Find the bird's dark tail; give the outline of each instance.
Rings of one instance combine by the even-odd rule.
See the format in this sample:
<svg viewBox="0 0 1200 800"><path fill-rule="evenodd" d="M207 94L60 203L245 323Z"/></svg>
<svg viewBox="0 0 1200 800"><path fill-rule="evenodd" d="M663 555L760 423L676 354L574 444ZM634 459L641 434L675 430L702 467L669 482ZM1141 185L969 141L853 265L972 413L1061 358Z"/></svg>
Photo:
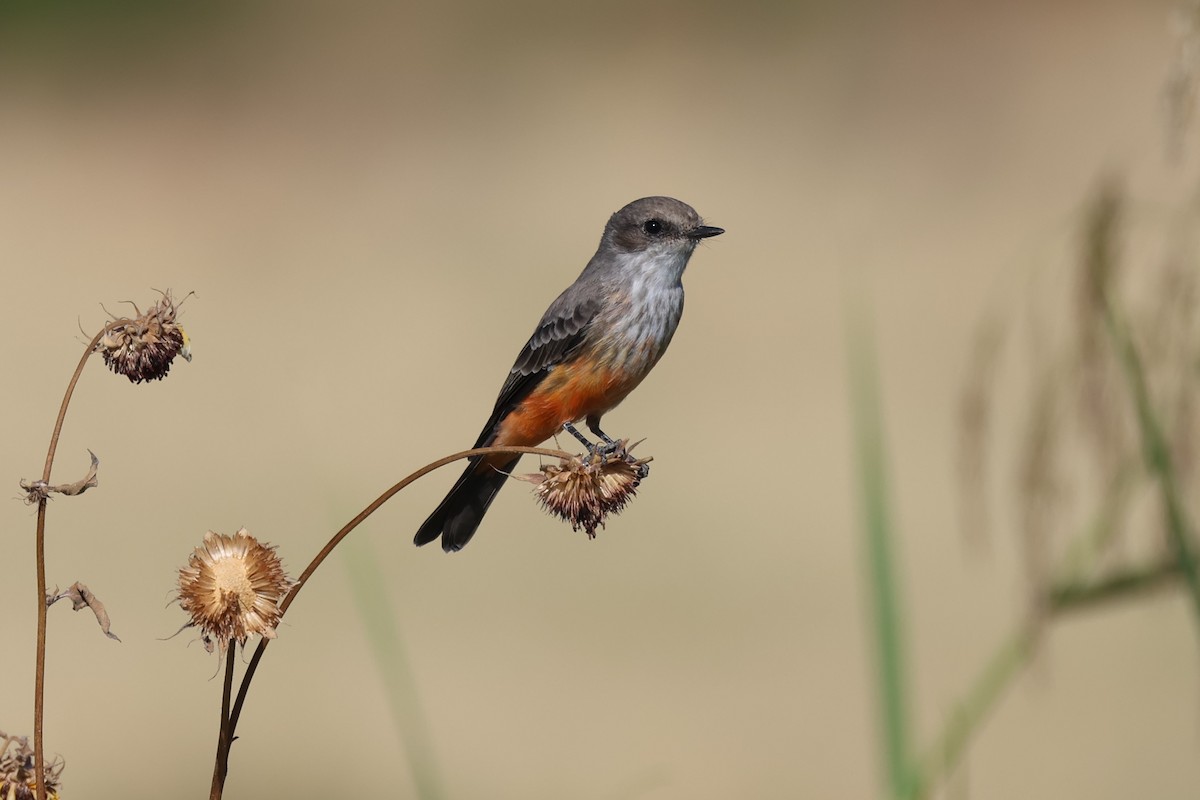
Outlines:
<svg viewBox="0 0 1200 800"><path fill-rule="evenodd" d="M441 536L443 550L447 552L458 551L469 542L482 520L488 508L519 460L519 456L497 467L481 466L473 459L447 495L422 525L413 539L418 547L431 542Z"/></svg>

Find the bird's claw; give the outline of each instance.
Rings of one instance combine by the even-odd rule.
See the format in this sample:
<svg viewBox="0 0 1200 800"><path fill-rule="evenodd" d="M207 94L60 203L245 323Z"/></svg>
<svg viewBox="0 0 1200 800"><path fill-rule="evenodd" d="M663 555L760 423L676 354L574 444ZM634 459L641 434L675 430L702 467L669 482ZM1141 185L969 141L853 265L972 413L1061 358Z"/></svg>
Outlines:
<svg viewBox="0 0 1200 800"><path fill-rule="evenodd" d="M611 456L616 454L624 449L623 443L604 437L604 443L596 443L592 448L593 454L605 457Z"/></svg>
<svg viewBox="0 0 1200 800"><path fill-rule="evenodd" d="M633 463L637 460L628 453L627 440L614 440L603 432L598 430L593 431L603 440L599 442L591 442L570 423L564 423L563 429L579 441L586 448L587 452L583 459L585 464L604 463L615 456ZM648 464L643 463L638 465L639 480L645 478L649 472Z"/></svg>

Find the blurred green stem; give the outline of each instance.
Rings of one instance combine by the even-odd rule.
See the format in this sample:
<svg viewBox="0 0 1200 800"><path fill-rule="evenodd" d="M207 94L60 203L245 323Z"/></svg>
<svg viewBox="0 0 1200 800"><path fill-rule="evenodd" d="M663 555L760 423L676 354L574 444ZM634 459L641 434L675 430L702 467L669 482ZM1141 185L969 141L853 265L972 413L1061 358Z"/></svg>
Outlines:
<svg viewBox="0 0 1200 800"><path fill-rule="evenodd" d="M867 324L855 319L850 336L850 365L862 511L868 561L883 729L890 793L893 798L926 798L960 762L972 738L1034 653L1041 624L1026 619L1002 641L924 756L918 759L911 754L899 600L892 554L893 529L887 504L886 471L876 363ZM1108 322L1134 392L1147 460L1162 489L1179 560L1117 573L1097 582L1086 581L1094 562L1116 529L1116 522L1129 500L1139 471L1135 463L1123 464L1113 476L1086 534L1075 540L1060 564L1058 581L1050 588L1045 603L1050 617L1117 598L1157 589L1175 580L1181 571L1187 578L1200 621L1200 586L1191 552L1188 524L1181 505L1167 446L1150 406L1141 366L1127 334L1109 307Z"/></svg>
<svg viewBox="0 0 1200 800"><path fill-rule="evenodd" d="M1161 425L1154 411L1141 361L1128 328L1105 287L1103 291L1103 307L1106 326L1125 373L1135 407L1142 441L1144 458L1152 474L1158 479L1167 520L1168 532L1174 545L1178 562L1190 592L1197 625L1200 627L1200 579L1193 551L1193 533L1179 494L1177 478L1169 448Z"/></svg>
<svg viewBox="0 0 1200 800"><path fill-rule="evenodd" d="M1008 636L989 660L981 674L944 725L941 733L927 755L917 764L911 797L916 798L926 797L959 763L967 746L984 720L1033 653L1038 633L1035 624L1025 623Z"/></svg>
<svg viewBox="0 0 1200 800"><path fill-rule="evenodd" d="M961 760L969 743L1010 684L1033 655L1040 628L1026 619L1004 639L944 725L934 744L916 766L914 773L912 798L927 797ZM1045 612L1050 618L1061 612L1085 607L1100 599L1113 596L1114 587L1107 581L1091 584L1085 583L1097 556L1113 535L1115 521L1128 503L1137 472L1132 464L1122 464L1102 497L1098 508L1082 534L1077 535L1064 556L1056 582L1046 598ZM1121 588L1127 592L1146 587L1130 584Z"/></svg>
<svg viewBox="0 0 1200 800"><path fill-rule="evenodd" d="M445 796L436 768L431 736L415 679L392 603L384 589L388 582L379 566L380 560L370 542L365 539L351 543L346 553L354 598L370 644L374 653L377 669L388 696L393 722L405 751L416 788L416 796L422 800L434 800Z"/></svg>
<svg viewBox="0 0 1200 800"><path fill-rule="evenodd" d="M1144 567L1121 570L1108 575L1104 580L1088 584L1080 583L1063 583L1052 588L1049 598L1051 609L1060 614L1123 598L1130 595L1157 590L1175 584L1180 576L1182 570L1178 560L1172 559Z"/></svg>
<svg viewBox="0 0 1200 800"><path fill-rule="evenodd" d="M881 706L888 784L892 798L905 798L911 794L909 721L900 604L892 555L893 531L887 497L887 472L884 449L877 367L869 325L864 316L853 314L849 336L849 363L859 477L860 500L871 596L872 618L878 669L878 690Z"/></svg>
<svg viewBox="0 0 1200 800"><path fill-rule="evenodd" d="M934 744L917 766L914 774L912 798L926 798L960 762L971 739L1033 654L1039 633L1039 625L1026 621L1010 634L996 650L981 673L946 723ZM1174 583L1181 571L1178 562L1171 560L1146 567L1120 571L1094 583L1063 582L1052 587L1047 596L1047 613L1052 617L1133 595L1156 590Z"/></svg>
<svg viewBox="0 0 1200 800"><path fill-rule="evenodd" d="M1113 539L1119 528L1118 521L1122 519L1138 479L1144 477L1136 456L1130 456L1119 464L1106 486L1100 501L1100 506L1086 532L1069 545L1062 558L1058 577L1061 582L1080 582L1088 576L1098 556Z"/></svg>

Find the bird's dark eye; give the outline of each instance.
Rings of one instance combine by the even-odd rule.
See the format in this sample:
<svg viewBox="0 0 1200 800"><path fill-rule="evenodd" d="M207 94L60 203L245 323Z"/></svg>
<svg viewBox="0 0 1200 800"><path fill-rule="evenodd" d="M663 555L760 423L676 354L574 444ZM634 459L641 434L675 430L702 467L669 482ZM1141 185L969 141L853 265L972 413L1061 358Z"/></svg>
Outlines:
<svg viewBox="0 0 1200 800"><path fill-rule="evenodd" d="M663 223L657 219L650 219L643 224L642 228L645 233L652 236L660 235L664 229Z"/></svg>

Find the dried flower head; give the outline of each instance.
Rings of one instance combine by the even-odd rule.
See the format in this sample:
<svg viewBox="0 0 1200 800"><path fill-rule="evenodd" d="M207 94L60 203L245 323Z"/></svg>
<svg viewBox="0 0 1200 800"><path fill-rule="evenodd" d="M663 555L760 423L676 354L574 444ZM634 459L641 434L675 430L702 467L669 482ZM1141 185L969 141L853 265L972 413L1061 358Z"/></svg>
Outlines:
<svg viewBox="0 0 1200 800"><path fill-rule="evenodd" d="M0 800L32 800L36 795L37 781L33 750L26 737L8 736L0 731ZM61 774L65 765L61 759L57 759L44 770L45 795L50 800L58 800Z"/></svg>
<svg viewBox="0 0 1200 800"><path fill-rule="evenodd" d="M570 523L574 531L584 529L589 538L594 538L597 528L603 528L607 515L619 513L636 494L636 489L649 472L649 459L638 459L631 455L625 439L608 449L599 449L593 454L563 459L557 464L542 465L540 473L520 477L535 484L534 493L544 509Z"/></svg>
<svg viewBox="0 0 1200 800"><path fill-rule="evenodd" d="M169 291L162 293L160 300L144 313L134 306L137 316L131 320L119 320L102 338L96 348L101 354L106 365L115 373L125 375L133 383L162 379L168 374L171 363L177 355L191 361L190 343L186 333L176 321L177 307Z"/></svg>
<svg viewBox="0 0 1200 800"><path fill-rule="evenodd" d="M199 627L206 650L224 651L232 640L243 646L251 634L274 639L281 615L280 604L292 585L273 546L260 543L243 528L231 536L212 532L206 533L203 545L194 550L186 567L180 569L178 598L181 608L190 615L189 626Z"/></svg>

